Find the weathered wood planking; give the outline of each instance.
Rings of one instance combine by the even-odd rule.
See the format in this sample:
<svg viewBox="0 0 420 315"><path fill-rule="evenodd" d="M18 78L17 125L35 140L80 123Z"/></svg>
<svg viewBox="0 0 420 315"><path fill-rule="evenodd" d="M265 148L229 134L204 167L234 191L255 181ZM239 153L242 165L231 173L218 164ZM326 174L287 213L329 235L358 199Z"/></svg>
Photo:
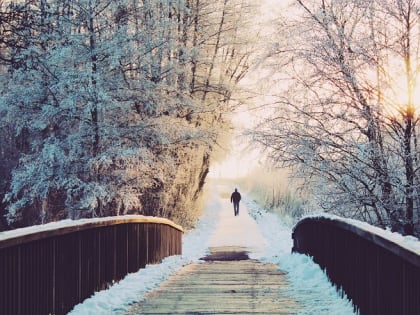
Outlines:
<svg viewBox="0 0 420 315"><path fill-rule="evenodd" d="M276 265L263 263L256 260L244 259L237 251L232 254L225 250L214 249L206 262L193 264L186 266L173 276L163 283L161 287L147 295L145 300L132 306L128 314L297 314L299 305L287 295L287 283L284 272L278 270ZM241 260L228 260L229 257L242 257Z"/></svg>

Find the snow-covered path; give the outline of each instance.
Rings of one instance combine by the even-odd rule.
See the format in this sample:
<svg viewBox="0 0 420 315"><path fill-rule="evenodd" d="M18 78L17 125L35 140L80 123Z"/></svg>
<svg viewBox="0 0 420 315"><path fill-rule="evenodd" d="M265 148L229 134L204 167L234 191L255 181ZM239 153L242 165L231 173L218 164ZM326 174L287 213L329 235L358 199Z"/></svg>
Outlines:
<svg viewBox="0 0 420 315"><path fill-rule="evenodd" d="M232 188L225 186L218 186L213 188L217 190L220 200L220 209L214 230L211 235L209 242L210 247L232 246L243 247L250 251L250 254L253 256L264 253L267 243L261 232L258 224L248 213L247 207L245 203L240 203L240 210L238 216L234 216L233 206L230 202L229 197L229 190Z"/></svg>
<svg viewBox="0 0 420 315"><path fill-rule="evenodd" d="M199 262L201 258L207 255L210 247L230 246L245 247L250 251L250 257L277 264L280 269L286 271L289 283L288 294L301 305L301 309L298 314L353 314L353 310L350 302L340 296L326 278L324 272L306 256L298 254L291 254L291 229L283 225L279 217L264 210L251 200L244 198L240 205L240 216L233 216L233 208L229 199L232 187L214 184L207 186L210 190L210 196L205 210L195 229L184 234L183 241L183 256L174 256L166 258L160 265L149 265L135 273L127 275L124 279L107 290L98 292L92 297L77 305L70 314L123 314L131 303L142 300L145 294L151 291L171 275L175 273L184 265Z"/></svg>

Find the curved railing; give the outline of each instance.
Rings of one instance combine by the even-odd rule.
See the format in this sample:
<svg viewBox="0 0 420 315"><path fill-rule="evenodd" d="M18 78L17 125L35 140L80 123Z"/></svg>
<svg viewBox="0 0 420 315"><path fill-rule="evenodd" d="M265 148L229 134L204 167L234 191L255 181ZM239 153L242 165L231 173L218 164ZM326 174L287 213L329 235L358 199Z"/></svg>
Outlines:
<svg viewBox="0 0 420 315"><path fill-rule="evenodd" d="M134 272L148 264L160 262L166 256L181 254L183 228L166 219L137 216L125 216L73 221L68 220L60 222L0 233L0 314L26 315L31 314L65 314L76 305L97 291L107 288L110 284L123 278L126 274Z"/></svg>
<svg viewBox="0 0 420 315"><path fill-rule="evenodd" d="M420 314L420 250L413 241L411 246L406 242L413 240L373 227L361 222L335 217L310 217L302 220L295 226L292 237L294 241L293 251L309 255L324 269L331 280L339 288L344 290L360 314L388 314L392 315L413 314Z"/></svg>

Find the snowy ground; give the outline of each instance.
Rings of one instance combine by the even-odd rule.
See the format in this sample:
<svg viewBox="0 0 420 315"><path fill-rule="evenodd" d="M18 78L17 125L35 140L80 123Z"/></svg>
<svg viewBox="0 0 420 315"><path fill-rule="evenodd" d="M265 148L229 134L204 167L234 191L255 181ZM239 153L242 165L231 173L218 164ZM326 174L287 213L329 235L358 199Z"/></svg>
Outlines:
<svg viewBox="0 0 420 315"><path fill-rule="evenodd" d="M306 256L298 254L291 254L292 241L291 236L291 229L283 225L279 218L275 215L265 211L252 201L245 198L241 203L240 215L235 218L229 198L231 187L212 185L209 201L205 211L196 228L183 236L183 255L166 258L161 264L149 265L135 273L127 275L124 279L107 290L98 292L92 297L77 305L70 314L123 314L131 303L141 300L145 294L155 288L170 275L175 273L183 266L190 263L197 262L208 253L208 248L215 246L242 246L250 248L250 257L277 264L279 268L287 272L287 276L290 283L288 294L302 306L299 314L354 314L351 304L347 299L341 297L327 279L323 271Z"/></svg>

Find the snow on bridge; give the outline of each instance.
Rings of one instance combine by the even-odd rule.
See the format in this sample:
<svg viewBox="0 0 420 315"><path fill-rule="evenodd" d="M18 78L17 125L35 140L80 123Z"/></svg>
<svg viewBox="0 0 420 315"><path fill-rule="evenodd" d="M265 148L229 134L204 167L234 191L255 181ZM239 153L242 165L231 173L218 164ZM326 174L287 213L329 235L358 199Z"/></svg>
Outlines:
<svg viewBox="0 0 420 315"><path fill-rule="evenodd" d="M179 312L226 313L235 309L250 313L261 312L272 313L274 309L278 309L278 314L354 314L351 302L339 294L328 280L324 272L306 256L298 254L291 254L291 228L284 226L277 216L266 212L253 202L245 197L240 206L240 214L237 218L233 214L233 208L226 196L230 195L232 187L212 185L207 207L196 228L184 235L182 255L167 258L161 264L149 266L127 277L107 290L96 293L93 297L76 306L70 314L134 314L139 312L175 312L175 305L180 305ZM199 285L202 296L208 295L208 299L199 301L187 296L199 292L189 289L194 284ZM245 253L251 259L233 260L225 256L233 252L242 257ZM172 293L165 297L164 288L172 288ZM225 285L220 287L217 282L222 279ZM163 303L170 297L174 303ZM216 304L225 308L216 309ZM202 291L208 285L208 292ZM193 299L194 303L187 304ZM204 280L209 282L195 282Z"/></svg>

